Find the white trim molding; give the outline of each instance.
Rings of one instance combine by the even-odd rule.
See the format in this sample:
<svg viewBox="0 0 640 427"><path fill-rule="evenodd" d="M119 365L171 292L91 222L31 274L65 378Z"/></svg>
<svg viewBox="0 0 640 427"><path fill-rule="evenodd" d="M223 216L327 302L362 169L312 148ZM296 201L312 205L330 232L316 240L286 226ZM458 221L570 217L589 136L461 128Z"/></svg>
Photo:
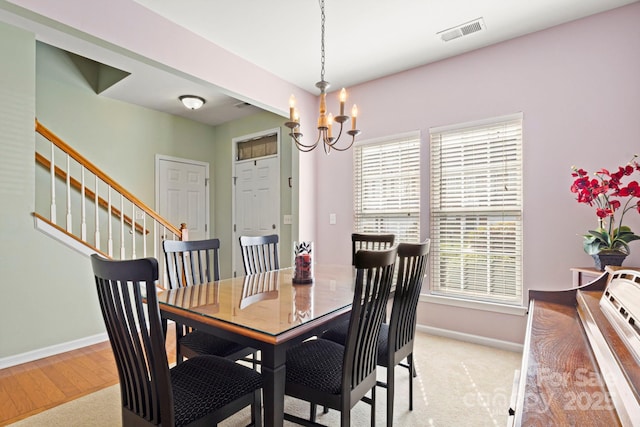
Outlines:
<svg viewBox="0 0 640 427"><path fill-rule="evenodd" d="M35 228L43 233L48 235L78 252L88 257L93 254L97 253L96 251L81 243L47 223L34 215Z"/></svg>
<svg viewBox="0 0 640 427"><path fill-rule="evenodd" d="M475 335L449 330L442 329L423 325L417 325L416 328L418 331L433 335L452 339L486 346L514 352L518 353L522 353L524 347L522 344Z"/></svg>
<svg viewBox="0 0 640 427"><path fill-rule="evenodd" d="M0 369L6 368L29 362L51 356L74 350L91 345L103 342L108 340L108 336L106 332L71 341L50 346L11 356L0 358Z"/></svg>
<svg viewBox="0 0 640 427"><path fill-rule="evenodd" d="M494 303L442 296L430 294L421 294L419 301L429 303L445 305L477 310L520 316L525 316L527 313L527 307L518 306Z"/></svg>

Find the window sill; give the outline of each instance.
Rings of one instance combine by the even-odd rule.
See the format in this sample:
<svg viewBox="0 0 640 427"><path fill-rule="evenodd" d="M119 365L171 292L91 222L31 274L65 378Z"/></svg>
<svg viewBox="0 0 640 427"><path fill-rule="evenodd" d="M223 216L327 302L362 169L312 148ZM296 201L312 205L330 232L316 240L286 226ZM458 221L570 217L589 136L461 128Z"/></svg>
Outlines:
<svg viewBox="0 0 640 427"><path fill-rule="evenodd" d="M477 310L487 311L512 315L525 316L527 312L527 307L515 306L502 304L468 300L457 298L428 294L420 294L420 302L424 302L452 306Z"/></svg>

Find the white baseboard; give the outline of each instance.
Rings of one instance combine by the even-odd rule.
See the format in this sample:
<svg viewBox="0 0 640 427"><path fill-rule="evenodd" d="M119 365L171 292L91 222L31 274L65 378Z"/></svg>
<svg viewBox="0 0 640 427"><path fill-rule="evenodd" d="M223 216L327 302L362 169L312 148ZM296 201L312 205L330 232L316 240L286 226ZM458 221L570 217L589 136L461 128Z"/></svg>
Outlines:
<svg viewBox="0 0 640 427"><path fill-rule="evenodd" d="M417 325L416 330L429 334L477 344L483 345L513 352L522 353L523 349L523 344L522 344L475 335L427 326L421 325Z"/></svg>
<svg viewBox="0 0 640 427"><path fill-rule="evenodd" d="M106 332L99 334L43 348L38 349L24 353L2 358L0 358L0 369L6 368L29 362L84 347L109 340Z"/></svg>
<svg viewBox="0 0 640 427"><path fill-rule="evenodd" d="M98 334L80 339L43 348L3 358L0 358L0 369L3 369L58 354L95 344L109 340L105 331L104 333ZM421 325L417 325L417 330L429 334L487 346L520 353L523 351L523 345L516 343L474 335L443 329Z"/></svg>

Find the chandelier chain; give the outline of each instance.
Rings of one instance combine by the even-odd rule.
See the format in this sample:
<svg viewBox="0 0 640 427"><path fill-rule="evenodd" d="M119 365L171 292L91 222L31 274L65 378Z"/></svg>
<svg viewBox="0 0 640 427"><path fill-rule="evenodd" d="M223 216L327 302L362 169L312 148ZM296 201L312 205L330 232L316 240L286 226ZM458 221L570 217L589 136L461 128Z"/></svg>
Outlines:
<svg viewBox="0 0 640 427"><path fill-rule="evenodd" d="M321 81L324 81L325 69L325 17L324 4L324 0L320 0L321 16Z"/></svg>

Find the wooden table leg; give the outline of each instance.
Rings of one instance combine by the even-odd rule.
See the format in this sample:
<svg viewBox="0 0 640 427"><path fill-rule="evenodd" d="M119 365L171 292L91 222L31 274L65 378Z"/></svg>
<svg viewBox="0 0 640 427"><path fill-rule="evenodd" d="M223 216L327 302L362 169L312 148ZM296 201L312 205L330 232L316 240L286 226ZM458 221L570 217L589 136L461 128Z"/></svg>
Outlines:
<svg viewBox="0 0 640 427"><path fill-rule="evenodd" d="M286 376L285 357L285 353L284 349L262 350L263 399L264 405L264 423L265 427L282 427L284 419L284 397Z"/></svg>

